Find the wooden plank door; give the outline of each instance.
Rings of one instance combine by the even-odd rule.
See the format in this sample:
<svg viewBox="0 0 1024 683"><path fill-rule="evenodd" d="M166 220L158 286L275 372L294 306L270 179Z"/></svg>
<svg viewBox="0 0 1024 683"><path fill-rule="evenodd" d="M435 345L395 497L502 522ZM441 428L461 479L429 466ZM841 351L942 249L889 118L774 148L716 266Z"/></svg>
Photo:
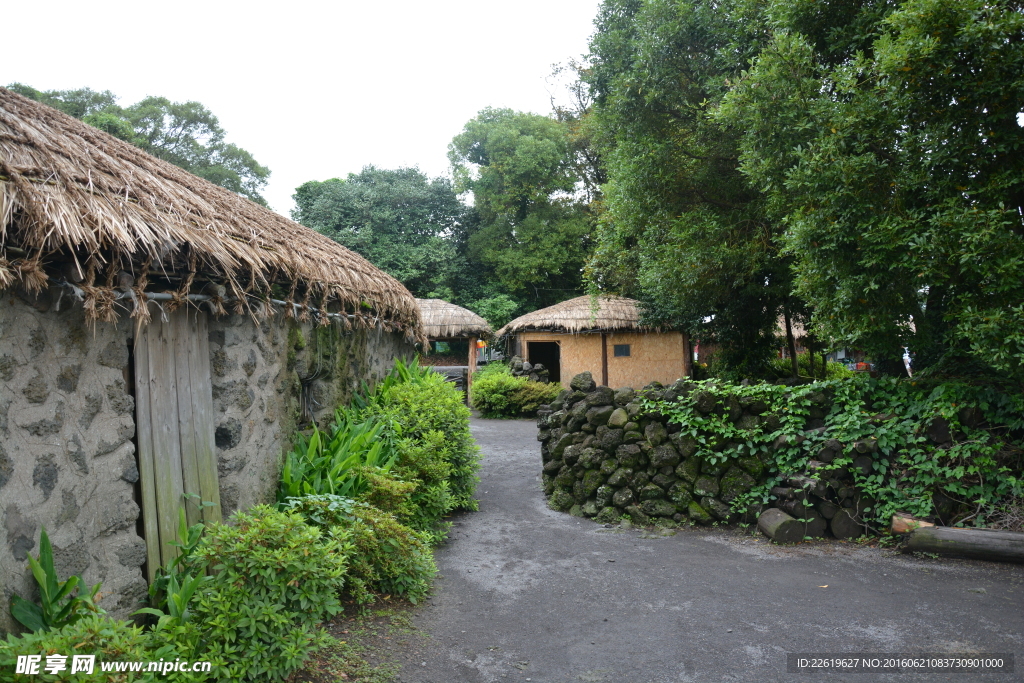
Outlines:
<svg viewBox="0 0 1024 683"><path fill-rule="evenodd" d="M156 570L177 555L177 549L170 542L177 540L179 509L185 507L188 523L221 521L213 416L207 321L205 312L185 307L168 314L167 322L157 315L140 331L135 343L136 411L139 468L141 481L143 526L147 545L147 572L151 582L155 577ZM198 501L210 502L214 505L199 509Z"/></svg>

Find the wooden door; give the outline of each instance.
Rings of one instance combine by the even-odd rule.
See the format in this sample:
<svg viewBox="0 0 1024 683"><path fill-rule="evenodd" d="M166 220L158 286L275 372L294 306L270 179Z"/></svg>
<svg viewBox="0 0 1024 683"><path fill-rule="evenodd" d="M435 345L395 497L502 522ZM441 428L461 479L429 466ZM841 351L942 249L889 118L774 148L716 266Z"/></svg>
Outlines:
<svg viewBox="0 0 1024 683"><path fill-rule="evenodd" d="M168 314L166 323L158 314L139 333L135 343L136 422L144 533L147 546L147 571L150 582L155 576L156 570L178 554L177 549L168 543L176 540L180 508L184 506L189 524L221 520L217 463L214 434L211 376L206 312L184 307ZM200 509L198 501L210 502L214 505Z"/></svg>

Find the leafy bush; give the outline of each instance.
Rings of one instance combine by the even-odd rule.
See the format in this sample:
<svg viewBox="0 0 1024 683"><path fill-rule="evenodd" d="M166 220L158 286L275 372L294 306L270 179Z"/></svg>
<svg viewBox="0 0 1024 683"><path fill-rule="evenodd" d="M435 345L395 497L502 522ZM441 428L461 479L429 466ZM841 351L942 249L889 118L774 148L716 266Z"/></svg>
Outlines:
<svg viewBox="0 0 1024 683"><path fill-rule="evenodd" d="M141 628L129 623L93 614L51 630L25 634L21 636L9 635L6 640L0 640L0 672L4 672L4 681L67 681L90 683L101 679L113 683L143 679L131 673L99 673L101 661L146 661L152 659L150 636ZM38 675L14 674L17 655L42 655L42 665L46 664L46 655L68 655L66 670L57 675L43 673ZM78 673L70 675L72 654L97 656L93 674Z"/></svg>
<svg viewBox="0 0 1024 683"><path fill-rule="evenodd" d="M418 518L409 523L418 530L433 531L442 516L453 509L474 510L478 507L473 495L477 481L476 472L479 466L479 454L469 430L469 411L463 403L462 394L440 374L413 366L407 366L398 361L394 372L381 382L360 412L364 416L375 418L386 424L397 440L398 457L393 468L394 475L403 480L418 484L412 501L420 508Z"/></svg>
<svg viewBox="0 0 1024 683"><path fill-rule="evenodd" d="M507 366L494 364L475 374L471 388L471 403L484 417L493 418L518 417L528 416L536 411L539 406L551 402L561 390L561 386L556 383L548 384L530 381L526 378L513 376Z"/></svg>
<svg viewBox="0 0 1024 683"><path fill-rule="evenodd" d="M792 377L792 364L790 358L776 358L771 359L770 371L777 378ZM826 369L826 379L840 379L855 376L854 372L848 369L844 364L832 361L828 361ZM799 353L797 357L800 374L805 377L811 378L810 358L807 353ZM821 376L821 361L820 354L815 356L814 379Z"/></svg>
<svg viewBox="0 0 1024 683"><path fill-rule="evenodd" d="M362 492L368 483L358 474L362 467L378 468L386 471L391 467L397 454L394 448L394 440L383 422L372 418L360 420L357 414L340 407L336 412L334 421L327 432L320 432L315 425L308 439L302 433L296 434L293 449L286 454L278 494L279 503L294 496L326 493L335 495L354 496Z"/></svg>
<svg viewBox="0 0 1024 683"><path fill-rule="evenodd" d="M1024 492L1024 397L999 391L993 387L951 382L928 384L885 377L878 379L860 376L850 379L825 381L790 388L765 384L744 386L712 381L697 384L706 391L694 391L676 401L647 401L647 410L664 414L698 440L697 456L714 464L754 455L762 459L776 477L733 503L738 512L751 503L767 503L772 485L804 471L829 438L848 444L867 439L876 440L878 451L869 475L854 471L856 489L875 502L865 516L881 529L897 511L924 517L934 514L937 493L956 503L950 522L985 526L989 517L1003 521ZM696 407L697 397L710 394L722 407L734 399L744 405L762 401L765 414L781 415L778 429L742 428L728 419L728 409L702 414ZM824 419L827 432L803 431L813 406L827 395L833 405ZM947 422L952 443L939 445L928 439L927 432L937 419ZM827 465L816 468L819 474L849 467L856 454L851 447ZM788 447L768 448L781 437L788 437Z"/></svg>
<svg viewBox="0 0 1024 683"><path fill-rule="evenodd" d="M104 612L95 605L96 596L100 588L100 584L93 585L87 597L78 597L81 576L72 576L64 581L60 581L54 567L52 547L44 526L40 533L40 554L38 559L28 555L28 561L40 592L40 604L32 603L16 595L12 599L11 614L23 625L33 631L46 631L74 623L86 615Z"/></svg>
<svg viewBox="0 0 1024 683"><path fill-rule="evenodd" d="M350 536L353 546L350 560L347 590L359 603L372 602L374 593L397 595L416 603L429 592L432 579L437 570L430 548L428 535L414 530L400 523L393 515L369 505L338 496L308 496L287 501L289 509L304 515L309 522L324 529L342 530Z"/></svg>
<svg viewBox="0 0 1024 683"><path fill-rule="evenodd" d="M214 525L208 528L192 559L193 567L208 563L216 573L193 599L194 619L202 628L203 658L214 663L213 677L232 680L281 680L303 663L318 641L316 625L342 611L339 596L344 586L348 559L354 550L347 537L321 531L307 524L299 514L279 512L268 506L256 506L248 513L235 513L233 525Z"/></svg>

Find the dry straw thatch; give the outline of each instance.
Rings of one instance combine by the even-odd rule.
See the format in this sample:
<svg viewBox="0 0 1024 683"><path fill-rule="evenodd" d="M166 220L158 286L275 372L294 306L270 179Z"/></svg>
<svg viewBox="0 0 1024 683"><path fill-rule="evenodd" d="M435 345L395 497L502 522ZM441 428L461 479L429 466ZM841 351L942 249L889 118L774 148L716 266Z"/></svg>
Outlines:
<svg viewBox="0 0 1024 683"><path fill-rule="evenodd" d="M469 337L489 337L493 335L493 330L485 319L467 309L439 299L415 299L419 306L425 333L430 340L439 340Z"/></svg>
<svg viewBox="0 0 1024 683"><path fill-rule="evenodd" d="M313 316L326 325L328 311L361 326L400 330L410 339L422 339L419 310L413 297L398 281L334 241L58 111L0 88L0 290L17 282L30 291L40 290L50 280L69 279L83 294L90 318L112 320L115 293L136 294L134 316L144 323L149 317L148 306L137 304L142 294L162 289L172 295L172 306L184 304L189 295L200 291L213 292L213 310L224 311L222 304L234 301L235 312L274 314L269 304L272 296L298 305L285 306L286 316L297 310L300 320Z"/></svg>
<svg viewBox="0 0 1024 683"><path fill-rule="evenodd" d="M498 331L497 336L532 330L571 333L579 333L644 329L639 323L638 302L632 299L610 295L601 295L595 298L588 295L568 300L552 306L529 313L513 320Z"/></svg>

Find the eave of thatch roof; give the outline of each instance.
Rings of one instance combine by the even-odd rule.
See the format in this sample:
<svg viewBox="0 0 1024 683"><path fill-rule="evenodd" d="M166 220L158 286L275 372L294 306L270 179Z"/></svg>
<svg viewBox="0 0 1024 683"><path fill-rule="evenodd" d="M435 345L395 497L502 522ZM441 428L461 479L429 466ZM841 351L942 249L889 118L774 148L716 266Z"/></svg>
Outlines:
<svg viewBox="0 0 1024 683"><path fill-rule="evenodd" d="M439 299L415 299L419 307L425 334L430 340L439 340L469 337L489 337L493 335L493 330L485 319L469 310Z"/></svg>
<svg viewBox="0 0 1024 683"><path fill-rule="evenodd" d="M298 304L285 310L332 312L360 324L404 331L409 338L422 338L418 305L402 284L353 252L330 239L54 109L0 88L0 290L18 281L29 290L40 289L70 265L93 318L110 319L116 281L127 270L139 295L147 284L174 291L175 301L183 301L202 285L228 294L237 311L253 310L252 302L269 302L275 289L277 298ZM149 317L145 306L137 306L133 314L144 322Z"/></svg>
<svg viewBox="0 0 1024 683"><path fill-rule="evenodd" d="M497 331L497 336L527 331L548 331L566 333L581 333L609 331L640 330L638 302L627 298L610 295L601 295L596 297L584 296L568 300L555 305L520 316Z"/></svg>

